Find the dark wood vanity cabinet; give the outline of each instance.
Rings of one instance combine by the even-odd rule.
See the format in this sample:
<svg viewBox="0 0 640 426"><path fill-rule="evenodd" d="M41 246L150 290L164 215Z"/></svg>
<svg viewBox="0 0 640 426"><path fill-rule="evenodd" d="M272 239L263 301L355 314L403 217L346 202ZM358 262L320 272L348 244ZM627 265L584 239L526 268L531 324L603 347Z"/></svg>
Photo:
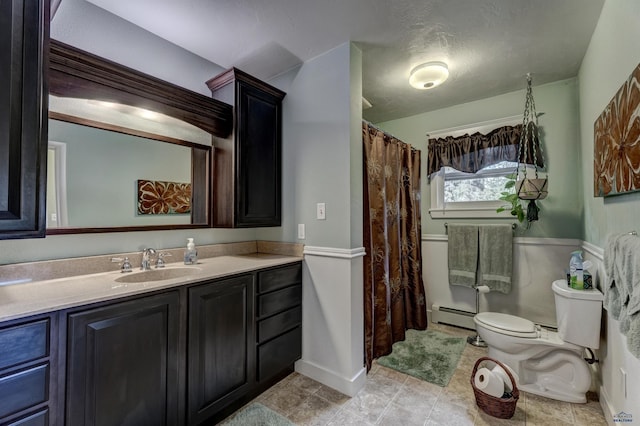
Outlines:
<svg viewBox="0 0 640 426"><path fill-rule="evenodd" d="M206 283L188 289L189 309L187 347L187 424L194 425L199 424L249 392L254 381L253 370L255 363L252 342L254 333L253 316L254 279L252 274Z"/></svg>
<svg viewBox="0 0 640 426"><path fill-rule="evenodd" d="M226 139L214 138L213 227L258 227L281 226L281 157L282 103L285 93L235 68L232 68L208 81L207 85L211 89L213 97L234 107L234 126L232 135Z"/></svg>
<svg viewBox="0 0 640 426"><path fill-rule="evenodd" d="M284 372L291 370L295 361L301 358L302 334L302 272L301 263L259 272L258 277L258 289L256 297L256 335L257 351L256 374L258 382L266 382Z"/></svg>
<svg viewBox="0 0 640 426"><path fill-rule="evenodd" d="M49 420L55 417L56 373L57 353L55 343L57 339L57 315L54 314L5 323L0 326L0 425L20 425L43 426L56 423Z"/></svg>
<svg viewBox="0 0 640 426"><path fill-rule="evenodd" d="M175 425L183 423L180 417L180 356L179 352L180 302L178 290L86 310L68 315L67 334L66 409L64 425Z"/></svg>
<svg viewBox="0 0 640 426"><path fill-rule="evenodd" d="M47 148L47 85L46 70L49 30L49 0L8 0L0 2L0 239L39 237L45 237L45 204Z"/></svg>
<svg viewBox="0 0 640 426"><path fill-rule="evenodd" d="M107 301L43 315L0 323L0 425L44 426L49 425L188 425L211 424L224 418L293 370L293 364L301 356L301 262L191 284L150 294L130 297L121 301Z"/></svg>

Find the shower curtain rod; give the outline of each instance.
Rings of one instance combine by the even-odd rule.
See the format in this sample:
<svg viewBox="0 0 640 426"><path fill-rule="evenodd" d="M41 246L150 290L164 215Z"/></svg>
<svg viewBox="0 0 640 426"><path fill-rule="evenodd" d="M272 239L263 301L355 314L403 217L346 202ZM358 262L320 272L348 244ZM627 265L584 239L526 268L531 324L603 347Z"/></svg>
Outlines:
<svg viewBox="0 0 640 426"><path fill-rule="evenodd" d="M407 145L410 145L399 138L381 129L377 126L370 122L366 120L362 119L362 122L376 129L381 132L386 136L395 139L400 142ZM411 144L411 150L413 151L417 151L418 149L414 147Z"/></svg>

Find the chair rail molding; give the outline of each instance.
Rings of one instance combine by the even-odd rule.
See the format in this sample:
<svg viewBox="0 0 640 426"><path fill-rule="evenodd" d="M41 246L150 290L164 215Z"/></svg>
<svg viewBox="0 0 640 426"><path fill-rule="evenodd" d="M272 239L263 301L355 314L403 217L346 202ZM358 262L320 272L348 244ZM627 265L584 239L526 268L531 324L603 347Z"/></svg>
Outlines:
<svg viewBox="0 0 640 426"><path fill-rule="evenodd" d="M360 247L349 249L327 247L311 246L305 246L303 253L305 255L321 256L326 257L340 258L351 259L359 257L365 256L366 252L364 247Z"/></svg>

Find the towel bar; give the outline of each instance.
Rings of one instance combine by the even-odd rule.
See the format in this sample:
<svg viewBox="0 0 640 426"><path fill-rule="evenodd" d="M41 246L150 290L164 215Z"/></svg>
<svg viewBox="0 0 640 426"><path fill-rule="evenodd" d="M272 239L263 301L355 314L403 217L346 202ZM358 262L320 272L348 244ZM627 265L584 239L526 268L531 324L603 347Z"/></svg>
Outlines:
<svg viewBox="0 0 640 426"><path fill-rule="evenodd" d="M512 222L511 227L514 231L517 227L517 224L513 223ZM444 225L446 231L448 232L448 222L445 222ZM634 230L629 234L637 235Z"/></svg>

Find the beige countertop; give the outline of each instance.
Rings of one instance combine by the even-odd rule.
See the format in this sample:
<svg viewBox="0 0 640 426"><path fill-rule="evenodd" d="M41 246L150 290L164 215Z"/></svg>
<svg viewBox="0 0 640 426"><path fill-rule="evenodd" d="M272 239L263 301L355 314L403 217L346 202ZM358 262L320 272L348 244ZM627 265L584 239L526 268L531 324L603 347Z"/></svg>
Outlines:
<svg viewBox="0 0 640 426"><path fill-rule="evenodd" d="M46 280L0 285L0 321L4 321L73 307L135 295L157 290L172 288L205 280L218 278L301 261L302 257L278 254L252 253L254 254L226 255L199 259L197 265L188 266L181 263L168 263L165 269L188 268L184 276L156 281L148 281L123 283L116 280L122 277L145 273L136 269L129 273L122 273L118 270L114 271L82 275Z"/></svg>

